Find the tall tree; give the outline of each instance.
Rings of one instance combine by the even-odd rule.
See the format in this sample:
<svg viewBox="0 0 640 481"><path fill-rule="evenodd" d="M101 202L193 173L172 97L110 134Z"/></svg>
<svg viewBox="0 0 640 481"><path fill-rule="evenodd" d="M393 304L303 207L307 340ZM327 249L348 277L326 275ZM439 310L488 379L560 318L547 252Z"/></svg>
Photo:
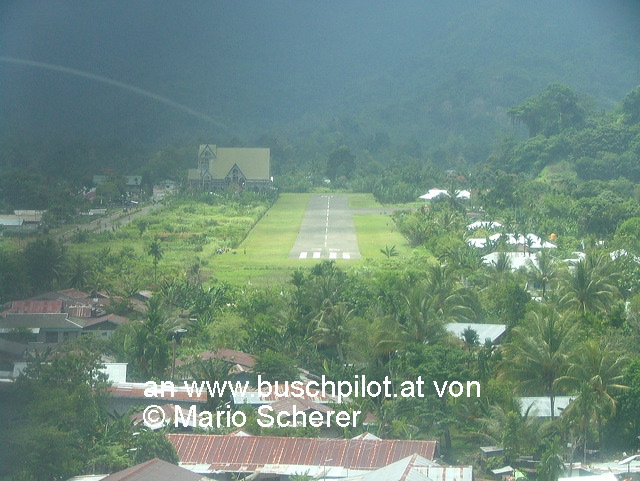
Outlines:
<svg viewBox="0 0 640 481"><path fill-rule="evenodd" d="M135 329L130 333L125 341L125 348L129 360L137 377L144 381L161 378L169 366L171 359L171 346L168 340L168 335L171 330L172 326L167 317L164 304L159 296L153 296L147 303L147 309L145 319L136 325Z"/></svg>
<svg viewBox="0 0 640 481"><path fill-rule="evenodd" d="M314 331L314 337L317 344L335 347L339 361L345 362L344 346L348 341L350 333L350 323L354 310L349 308L346 303L342 302L335 305L326 304L316 319L316 327Z"/></svg>
<svg viewBox="0 0 640 481"><path fill-rule="evenodd" d="M617 274L613 271L611 262L604 255L592 254L586 257L567 270L565 275L561 280L560 289L561 295L560 304L563 308L572 310L583 316L590 313L606 312L618 293L615 285Z"/></svg>
<svg viewBox="0 0 640 481"><path fill-rule="evenodd" d="M510 342L505 346L505 354L500 366L500 376L518 382L519 388L523 394L548 396L552 418L555 418L555 398L557 394L559 379L566 375L568 367L568 358L576 330L575 325L571 326L557 311L545 307L541 312L532 312L531 317L525 325L514 328L511 332L512 337Z"/></svg>
<svg viewBox="0 0 640 481"><path fill-rule="evenodd" d="M623 384L624 370L630 360L615 343L608 339L590 339L586 340L578 345L570 358L567 373L560 379L560 383L565 384L579 394L577 402L571 402L565 412L566 417L581 418L585 426L590 422L594 422L597 428L599 438L601 442L603 423L616 413L617 403L613 395L617 391L622 391L628 387Z"/></svg>
<svg viewBox="0 0 640 481"><path fill-rule="evenodd" d="M164 252L159 240L156 239L150 243L147 249L147 254L152 257L153 264L154 268L154 279L157 280L157 266L159 262L162 258L164 254Z"/></svg>

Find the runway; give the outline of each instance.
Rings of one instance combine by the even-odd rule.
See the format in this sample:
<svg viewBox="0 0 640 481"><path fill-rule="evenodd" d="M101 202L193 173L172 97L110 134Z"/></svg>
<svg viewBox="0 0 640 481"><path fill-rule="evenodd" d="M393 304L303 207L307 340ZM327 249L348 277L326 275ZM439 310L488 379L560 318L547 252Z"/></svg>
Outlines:
<svg viewBox="0 0 640 481"><path fill-rule="evenodd" d="M348 196L338 194L312 195L306 209L298 236L289 255L289 258L305 259L360 259L361 255L358 248L356 232L351 210L349 206Z"/></svg>

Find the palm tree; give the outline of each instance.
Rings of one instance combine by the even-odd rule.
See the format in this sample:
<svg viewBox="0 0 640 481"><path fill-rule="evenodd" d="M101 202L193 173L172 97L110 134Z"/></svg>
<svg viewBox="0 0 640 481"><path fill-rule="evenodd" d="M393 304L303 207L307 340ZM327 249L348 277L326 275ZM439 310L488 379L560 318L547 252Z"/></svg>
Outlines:
<svg viewBox="0 0 640 481"><path fill-rule="evenodd" d="M170 365L171 355L171 347L166 335L174 327L167 318L162 301L158 295L147 301L146 318L138 324L132 334L125 342L125 348L138 371L138 375L144 379L159 378Z"/></svg>
<svg viewBox="0 0 640 481"><path fill-rule="evenodd" d="M573 354L569 359L569 366L566 375L559 380L578 393L578 399L572 402L564 412L570 418L582 418L582 425L586 427L591 422L595 422L600 440L602 439L602 426L604 421L616 413L616 400L612 397L612 392L624 390L628 387L623 384L624 370L629 361L628 356L623 353L615 343L608 339L588 339L577 346ZM584 441L586 448L586 439Z"/></svg>
<svg viewBox="0 0 640 481"><path fill-rule="evenodd" d="M341 302L335 305L327 304L317 318L314 333L314 337L317 344L321 345L334 346L336 349L339 361L344 364L345 359L343 346L348 341L350 333L349 322L352 317L354 310L349 308L346 303Z"/></svg>
<svg viewBox="0 0 640 481"><path fill-rule="evenodd" d="M574 311L583 316L588 313L605 312L619 292L615 286L616 277L611 268L611 264L604 255L589 255L577 263L568 270L561 282L561 291L562 295L560 302L563 307Z"/></svg>
<svg viewBox="0 0 640 481"><path fill-rule="evenodd" d="M527 263L527 276L534 286L540 286L542 299L545 299L548 286L557 278L556 262L548 249L544 249L539 252L535 263L530 260Z"/></svg>
<svg viewBox="0 0 640 481"><path fill-rule="evenodd" d="M500 376L518 382L523 393L527 394L548 396L550 401L551 417L555 418L555 398L558 391L558 380L567 374L568 364L567 360L576 329L575 325L571 326L554 309L543 313L533 312L528 324L514 328L511 332L513 340L505 346L505 356L500 366L501 370Z"/></svg>
<svg viewBox="0 0 640 481"><path fill-rule="evenodd" d="M442 320L446 322L452 321L471 320L475 318L475 313L469 306L473 304L471 297L471 290L463 286L459 280L455 278L452 269L444 265L434 265L429 270L429 276L425 288L433 297L433 309Z"/></svg>
<svg viewBox="0 0 640 481"><path fill-rule="evenodd" d="M404 296L406 310L402 324L403 331L406 338L413 342L433 344L446 335L443 318L438 315L435 307L436 303L436 298L423 283L415 286Z"/></svg>
<svg viewBox="0 0 640 481"><path fill-rule="evenodd" d="M154 272L154 279L157 280L157 266L159 262L163 256L164 252L160 243L157 239L150 243L147 250L147 254L153 258Z"/></svg>
<svg viewBox="0 0 640 481"><path fill-rule="evenodd" d="M541 436L541 425L535 417L529 415L529 409L522 415L520 411L520 402L516 403L516 410L505 410L501 406L495 405L489 407L488 415L479 419L480 430L484 435L488 437L491 443L504 445L505 450L505 455L508 460L513 460L519 455L528 452L536 448Z"/></svg>
<svg viewBox="0 0 640 481"><path fill-rule="evenodd" d="M231 370L232 364L220 359L213 358L205 359L198 357L188 364L187 369L193 380L199 383L208 381L212 388L217 381L219 386L232 379L232 375ZM233 399L230 390L212 390L207 399L206 409L212 412L215 412L223 408L226 404L233 405Z"/></svg>
<svg viewBox="0 0 640 481"><path fill-rule="evenodd" d="M395 257L399 255L396 249L396 246L394 245L390 247L386 244L384 249L380 249L380 252L388 258Z"/></svg>

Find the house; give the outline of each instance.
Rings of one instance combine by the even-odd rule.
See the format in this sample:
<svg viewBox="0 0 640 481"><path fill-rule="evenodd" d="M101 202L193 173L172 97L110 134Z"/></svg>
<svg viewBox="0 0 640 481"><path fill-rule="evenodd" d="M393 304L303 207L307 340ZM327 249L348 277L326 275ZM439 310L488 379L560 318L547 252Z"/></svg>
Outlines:
<svg viewBox="0 0 640 481"><path fill-rule="evenodd" d="M153 188L153 192L152 196L154 200L162 200L165 196L175 192L178 190L178 185L175 181L169 180L164 180L156 184Z"/></svg>
<svg viewBox="0 0 640 481"><path fill-rule="evenodd" d="M25 224L33 224L38 225L42 220L42 216L47 211L41 210L14 210L14 215L18 217L22 218Z"/></svg>
<svg viewBox="0 0 640 481"><path fill-rule="evenodd" d="M521 407L521 415L528 414L529 417L551 418L551 407L550 398L547 396L543 396L539 397L520 397L519 399ZM554 396L554 403L555 417L560 416L564 410L568 407L569 403L576 397L573 396Z"/></svg>
<svg viewBox="0 0 640 481"><path fill-rule="evenodd" d="M437 198L441 196L449 197L450 195L447 190L442 189L432 188L425 194L419 197L419 199L428 200L432 200ZM461 199L470 199L471 195L470 191L466 190L462 190L460 191L456 191L456 198Z"/></svg>
<svg viewBox="0 0 640 481"><path fill-rule="evenodd" d="M0 218L0 228L13 231L22 231L24 224L24 220L16 216L10 215L2 215Z"/></svg>
<svg viewBox="0 0 640 481"><path fill-rule="evenodd" d="M63 302L60 300L21 300L19 301L14 301L7 303L7 307L3 313L34 314L40 313L43 314L63 313Z"/></svg>
<svg viewBox="0 0 640 481"><path fill-rule="evenodd" d="M256 361L255 356L244 352L221 348L216 351L204 351L198 356L201 360L205 361L209 359L219 359L231 365L230 374L232 374L232 382L251 382L252 378L253 367ZM177 360L176 365L183 373L187 373L190 361Z"/></svg>
<svg viewBox="0 0 640 481"><path fill-rule="evenodd" d="M108 339L119 325L129 322L129 319L113 314L106 315L94 318L88 319L83 329L83 333L91 333L103 339Z"/></svg>
<svg viewBox="0 0 640 481"><path fill-rule="evenodd" d="M523 268L529 268L532 264L537 267L537 256L535 253L531 254L526 254L522 252L493 252L482 257L484 265L498 265L499 263L500 256L503 255L508 259L509 264L509 268L513 271Z"/></svg>
<svg viewBox="0 0 640 481"><path fill-rule="evenodd" d="M0 320L0 334L6 334L18 329L26 329L31 331L35 338L34 341L42 343L57 343L76 338L81 334L85 321L82 319L69 317L67 313L6 313Z"/></svg>
<svg viewBox="0 0 640 481"><path fill-rule="evenodd" d="M0 338L0 378L6 379L14 377L14 371L16 363L19 363L23 361L27 350L27 345L22 343L15 342Z"/></svg>
<svg viewBox="0 0 640 481"><path fill-rule="evenodd" d="M188 170L188 182L190 187L210 191L222 190L229 188L239 190L248 190L261 193L265 193L272 188L272 181L270 171L270 148L220 148L212 144L201 144L198 149L197 168Z"/></svg>
<svg viewBox="0 0 640 481"><path fill-rule="evenodd" d="M157 458L108 475L75 476L67 481L211 481L206 478L194 473L193 472Z"/></svg>
<svg viewBox="0 0 640 481"><path fill-rule="evenodd" d="M473 481L473 466L442 466L417 454L413 454L400 460L366 474L346 477L344 481L431 481L435 480L456 481Z"/></svg>
<svg viewBox="0 0 640 481"><path fill-rule="evenodd" d="M207 401L207 392L198 393L189 393L187 389L183 386L176 384L173 390L169 388L165 389L158 383L159 388L156 392L151 391L146 393L155 395L145 397L145 391L149 386L145 383L115 382L107 390L110 394L107 403L107 411L111 412L115 411L119 414L124 414L131 409L136 407L154 405L161 405L169 403L179 406L188 410L195 405L198 413Z"/></svg>
<svg viewBox="0 0 640 481"><path fill-rule="evenodd" d="M407 457L416 454L429 461L433 461L439 454L438 441L420 441L365 439L305 438L258 436L252 436L180 434L167 434L167 438L174 446L179 456L180 466L188 467L202 475L215 474L221 479L230 480L237 474L244 475L257 472L262 479L285 480L289 476L305 473L311 477L342 478L353 476L364 475Z"/></svg>
<svg viewBox="0 0 640 481"><path fill-rule="evenodd" d="M471 328L478 334L478 340L482 345L487 339L493 344L498 344L505 334L507 329L506 325L500 324L490 324L455 322L453 323L449 323L445 325L446 330L455 336L460 339L464 339L463 334L466 329Z"/></svg>

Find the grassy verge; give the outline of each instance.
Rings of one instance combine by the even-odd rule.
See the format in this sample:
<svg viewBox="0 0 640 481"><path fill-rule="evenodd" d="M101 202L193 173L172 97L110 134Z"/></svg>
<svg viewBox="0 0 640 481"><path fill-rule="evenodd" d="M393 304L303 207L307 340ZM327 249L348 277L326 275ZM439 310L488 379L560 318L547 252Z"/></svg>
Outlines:
<svg viewBox="0 0 640 481"><path fill-rule="evenodd" d="M289 252L295 241L311 194L285 194L280 195L278 200L249 233L234 254L225 254L214 258L214 273L217 278L232 283L270 284L284 282L289 276L291 270L301 265L297 259L288 259Z"/></svg>
<svg viewBox="0 0 640 481"><path fill-rule="evenodd" d="M377 214L371 215L355 215L354 220L360 253L363 259L372 258L379 258L384 255L379 251L386 246L390 247L395 246L396 250L400 256L407 256L411 254L411 249L407 241L398 230L390 216Z"/></svg>

